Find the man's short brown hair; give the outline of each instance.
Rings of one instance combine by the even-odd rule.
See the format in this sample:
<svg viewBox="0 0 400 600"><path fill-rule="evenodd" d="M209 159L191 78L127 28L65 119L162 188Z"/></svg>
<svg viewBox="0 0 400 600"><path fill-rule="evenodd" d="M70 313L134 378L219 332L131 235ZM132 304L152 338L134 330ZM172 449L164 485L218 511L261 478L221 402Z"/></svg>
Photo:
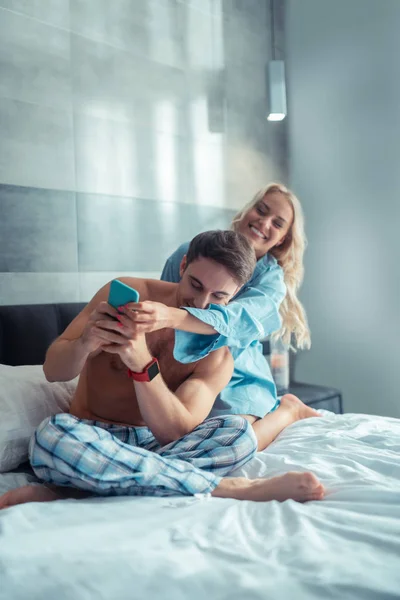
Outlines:
<svg viewBox="0 0 400 600"><path fill-rule="evenodd" d="M186 265L201 257L210 259L224 266L232 276L235 281L241 286L249 280L254 270L256 263L256 258L254 249L245 236L231 230L213 230L205 232L199 234L193 238L189 246L186 256Z"/></svg>

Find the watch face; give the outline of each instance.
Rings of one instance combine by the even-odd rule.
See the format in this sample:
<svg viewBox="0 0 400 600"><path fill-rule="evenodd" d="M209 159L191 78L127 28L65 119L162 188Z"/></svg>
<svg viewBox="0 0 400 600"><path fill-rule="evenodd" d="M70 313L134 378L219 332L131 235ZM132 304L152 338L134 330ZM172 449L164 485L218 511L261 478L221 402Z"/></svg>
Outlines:
<svg viewBox="0 0 400 600"><path fill-rule="evenodd" d="M159 367L157 362L155 362L148 368L148 372L149 380L150 382L155 376L159 374Z"/></svg>

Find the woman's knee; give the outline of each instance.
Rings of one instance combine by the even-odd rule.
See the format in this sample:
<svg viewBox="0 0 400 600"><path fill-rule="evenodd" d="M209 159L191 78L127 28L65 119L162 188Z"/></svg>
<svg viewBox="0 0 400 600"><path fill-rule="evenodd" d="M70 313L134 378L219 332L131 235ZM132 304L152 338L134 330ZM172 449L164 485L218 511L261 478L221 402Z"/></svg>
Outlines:
<svg viewBox="0 0 400 600"><path fill-rule="evenodd" d="M220 426L225 429L230 430L233 436L240 439L241 444L246 445L247 451L256 453L258 446L257 439L253 428L249 421L240 415L227 415L225 416L216 417L221 421Z"/></svg>
<svg viewBox="0 0 400 600"><path fill-rule="evenodd" d="M242 439L246 442L250 452L251 450L255 454L257 451L258 445L258 441L254 430L252 424L248 420L241 416L235 415L237 429L238 428L241 432Z"/></svg>

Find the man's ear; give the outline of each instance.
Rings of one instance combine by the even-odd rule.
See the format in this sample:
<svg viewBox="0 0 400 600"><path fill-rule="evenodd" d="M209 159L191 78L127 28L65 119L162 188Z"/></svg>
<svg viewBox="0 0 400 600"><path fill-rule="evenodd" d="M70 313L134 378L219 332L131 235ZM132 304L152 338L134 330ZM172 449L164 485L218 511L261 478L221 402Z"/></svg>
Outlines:
<svg viewBox="0 0 400 600"><path fill-rule="evenodd" d="M186 268L187 262L187 258L186 254L185 254L182 259L180 265L179 273L181 278Z"/></svg>

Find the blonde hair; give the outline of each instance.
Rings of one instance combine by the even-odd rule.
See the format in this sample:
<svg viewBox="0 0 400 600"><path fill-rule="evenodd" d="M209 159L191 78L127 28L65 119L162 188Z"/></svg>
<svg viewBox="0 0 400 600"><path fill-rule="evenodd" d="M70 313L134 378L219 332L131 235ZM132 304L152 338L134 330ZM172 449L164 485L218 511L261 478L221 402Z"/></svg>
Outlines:
<svg viewBox="0 0 400 600"><path fill-rule="evenodd" d="M280 306L280 313L282 320L281 329L273 334L274 339L281 338L285 343L290 344L293 334L296 348L309 348L311 344L310 333L304 308L298 298L297 294L303 280L304 271L303 258L307 242L304 230L304 217L300 202L290 190L280 183L271 183L267 186L259 190L252 199L232 220L232 228L236 231L244 215L269 193L278 192L285 196L293 210L293 221L281 245L275 246L268 251L277 261L283 270L285 283L287 289L285 297Z"/></svg>

